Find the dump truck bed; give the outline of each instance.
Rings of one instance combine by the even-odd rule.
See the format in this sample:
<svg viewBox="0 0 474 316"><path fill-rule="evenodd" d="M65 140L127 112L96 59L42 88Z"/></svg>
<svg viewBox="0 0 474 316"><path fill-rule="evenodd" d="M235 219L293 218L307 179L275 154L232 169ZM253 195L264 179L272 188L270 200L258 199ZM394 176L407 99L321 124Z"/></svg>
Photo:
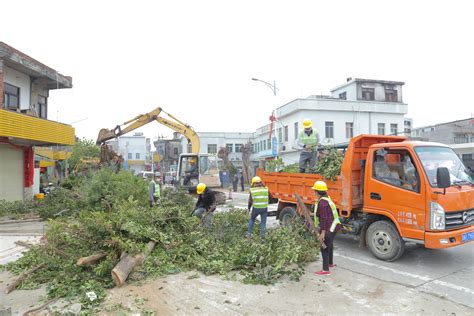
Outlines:
<svg viewBox="0 0 474 316"><path fill-rule="evenodd" d="M366 135L360 135L351 139L345 152L340 175L333 180L323 179L322 175L316 174L274 172L267 172L262 169L257 169L257 174L268 188L272 198L277 198L281 202L296 204L295 194L298 194L306 204L313 204L315 201L315 194L311 188L315 181L322 180L326 182L328 186L328 193L338 208L341 216L349 216L352 209L361 209L363 206L363 183L365 162L369 147L374 144L405 141L406 137L399 136Z"/></svg>

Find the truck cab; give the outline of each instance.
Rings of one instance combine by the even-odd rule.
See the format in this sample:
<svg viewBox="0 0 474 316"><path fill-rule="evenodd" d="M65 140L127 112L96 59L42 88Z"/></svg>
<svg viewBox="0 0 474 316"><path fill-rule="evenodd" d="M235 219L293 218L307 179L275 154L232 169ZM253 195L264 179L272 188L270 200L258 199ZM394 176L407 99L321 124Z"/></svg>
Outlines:
<svg viewBox="0 0 474 316"><path fill-rule="evenodd" d="M451 148L443 144L407 141L393 143L375 144L369 147L365 168L364 183L364 201L363 212L371 214L378 214L388 218L395 225L403 240L415 242L423 245L428 248L444 248L458 245L473 239L474 235L472 227L474 223L474 182L463 163ZM390 239L376 234L367 238L368 246L373 247L382 254Z"/></svg>

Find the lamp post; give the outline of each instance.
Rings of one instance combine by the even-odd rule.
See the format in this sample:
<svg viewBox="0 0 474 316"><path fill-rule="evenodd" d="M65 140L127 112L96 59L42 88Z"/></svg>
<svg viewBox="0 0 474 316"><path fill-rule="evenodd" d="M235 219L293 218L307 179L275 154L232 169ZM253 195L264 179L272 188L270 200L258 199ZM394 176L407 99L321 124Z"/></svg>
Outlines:
<svg viewBox="0 0 474 316"><path fill-rule="evenodd" d="M255 78L251 78L251 80L256 81L262 82L263 83L273 91L274 96L276 96L276 91L279 90L276 86L275 80L272 85L271 83Z"/></svg>

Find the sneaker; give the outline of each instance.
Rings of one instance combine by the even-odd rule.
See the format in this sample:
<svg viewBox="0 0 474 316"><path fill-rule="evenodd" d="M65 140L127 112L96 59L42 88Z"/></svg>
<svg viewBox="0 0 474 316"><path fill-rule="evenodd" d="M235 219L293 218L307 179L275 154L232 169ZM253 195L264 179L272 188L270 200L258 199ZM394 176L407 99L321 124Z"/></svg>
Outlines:
<svg viewBox="0 0 474 316"><path fill-rule="evenodd" d="M336 264L330 264L329 267L331 268L335 268L336 266Z"/></svg>
<svg viewBox="0 0 474 316"><path fill-rule="evenodd" d="M321 271L315 272L315 275L329 275L332 273L329 271L319 270Z"/></svg>

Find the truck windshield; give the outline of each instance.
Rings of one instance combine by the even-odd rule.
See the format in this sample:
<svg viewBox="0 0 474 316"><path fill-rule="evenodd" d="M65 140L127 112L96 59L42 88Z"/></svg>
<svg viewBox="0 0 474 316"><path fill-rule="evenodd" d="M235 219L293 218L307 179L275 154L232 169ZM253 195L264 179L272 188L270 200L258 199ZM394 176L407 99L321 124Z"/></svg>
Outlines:
<svg viewBox="0 0 474 316"><path fill-rule="evenodd" d="M436 181L437 168L441 167L445 167L449 169L451 183L452 185L463 184L472 184L474 182L463 163L451 148L441 147L416 147L415 150L420 159L431 186L437 187L437 179Z"/></svg>

